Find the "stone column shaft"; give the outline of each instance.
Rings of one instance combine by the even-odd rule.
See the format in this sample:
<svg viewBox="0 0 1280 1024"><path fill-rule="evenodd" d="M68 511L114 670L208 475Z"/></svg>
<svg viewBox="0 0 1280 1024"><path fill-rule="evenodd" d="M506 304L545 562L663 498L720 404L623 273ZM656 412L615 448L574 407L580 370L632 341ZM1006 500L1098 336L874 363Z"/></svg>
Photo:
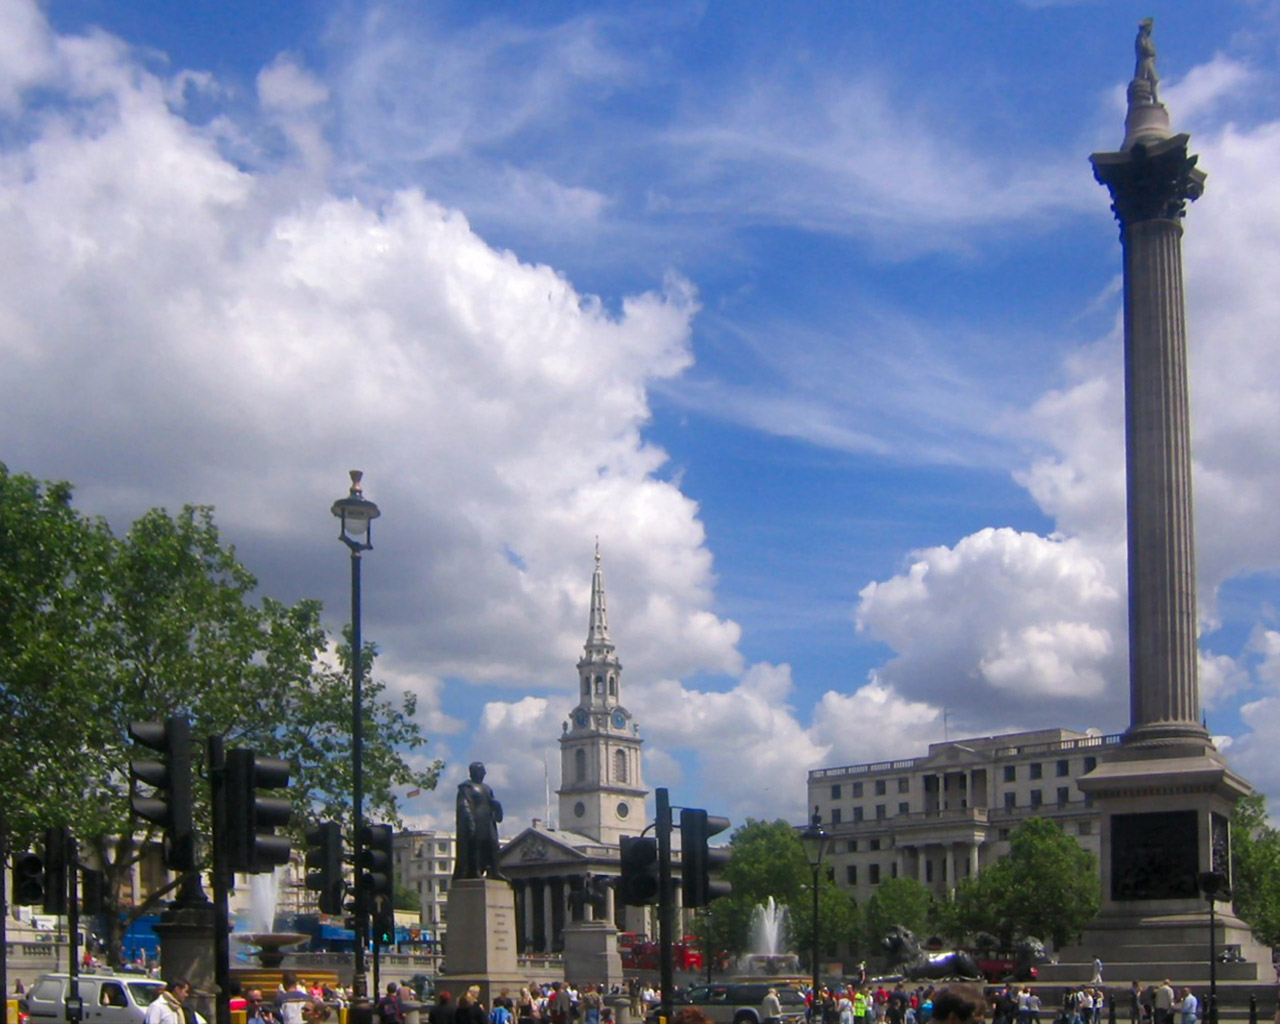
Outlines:
<svg viewBox="0 0 1280 1024"><path fill-rule="evenodd" d="M1121 232L1124 255L1125 390L1130 668L1130 726L1125 742L1133 746L1205 745L1209 737L1200 722L1188 384L1181 244L1184 204L1202 194L1204 176L1187 150L1188 136L1178 135L1091 157L1096 178L1108 187Z"/></svg>
<svg viewBox="0 0 1280 1024"><path fill-rule="evenodd" d="M1131 725L1136 728L1161 723L1198 722L1197 637L1189 414L1181 255L1181 223L1161 219L1127 224L1124 234L1125 280L1125 349L1131 697Z"/></svg>

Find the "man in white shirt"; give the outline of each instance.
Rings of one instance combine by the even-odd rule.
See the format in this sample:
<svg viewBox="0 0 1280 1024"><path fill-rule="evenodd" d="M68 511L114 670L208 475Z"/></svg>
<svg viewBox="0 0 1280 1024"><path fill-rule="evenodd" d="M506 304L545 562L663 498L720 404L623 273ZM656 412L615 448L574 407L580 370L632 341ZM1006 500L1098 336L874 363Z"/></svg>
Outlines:
<svg viewBox="0 0 1280 1024"><path fill-rule="evenodd" d="M190 986L186 979L169 979L166 986L147 1008L144 1019L144 1024L185 1024L185 1017L182 1006L190 991Z"/></svg>

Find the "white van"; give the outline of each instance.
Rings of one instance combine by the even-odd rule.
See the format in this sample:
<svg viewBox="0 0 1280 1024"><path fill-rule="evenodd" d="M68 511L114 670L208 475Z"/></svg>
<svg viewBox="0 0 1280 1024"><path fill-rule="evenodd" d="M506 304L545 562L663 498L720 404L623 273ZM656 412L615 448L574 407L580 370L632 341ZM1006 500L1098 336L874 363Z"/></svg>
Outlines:
<svg viewBox="0 0 1280 1024"><path fill-rule="evenodd" d="M140 975L116 974L83 974L78 977L78 990L83 1008L83 1021L87 1024L143 1024L147 1006L158 997L164 986L161 981ZM46 974L37 977L25 996L30 1024L63 1024L67 1021L66 1000L70 990L70 976L66 974Z"/></svg>

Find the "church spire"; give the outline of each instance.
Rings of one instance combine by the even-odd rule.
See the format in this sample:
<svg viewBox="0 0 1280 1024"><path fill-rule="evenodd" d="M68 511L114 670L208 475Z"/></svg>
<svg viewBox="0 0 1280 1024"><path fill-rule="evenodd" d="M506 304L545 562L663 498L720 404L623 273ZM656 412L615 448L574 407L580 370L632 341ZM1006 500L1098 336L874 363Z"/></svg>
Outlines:
<svg viewBox="0 0 1280 1024"><path fill-rule="evenodd" d="M589 660L595 660L601 654L607 654L613 650L613 645L610 639L599 541L597 536L595 546L595 564L592 581L591 604L588 634L585 646L586 655Z"/></svg>

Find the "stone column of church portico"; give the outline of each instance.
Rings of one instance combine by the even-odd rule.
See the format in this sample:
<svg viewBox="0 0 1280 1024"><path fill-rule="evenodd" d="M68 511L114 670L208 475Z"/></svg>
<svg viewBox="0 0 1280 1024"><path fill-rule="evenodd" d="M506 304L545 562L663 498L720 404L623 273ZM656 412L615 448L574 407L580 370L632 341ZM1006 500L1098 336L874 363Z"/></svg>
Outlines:
<svg viewBox="0 0 1280 1024"><path fill-rule="evenodd" d="M610 924L616 923L616 914L615 891L614 886L610 885L604 889L604 901L605 911L602 919Z"/></svg>
<svg viewBox="0 0 1280 1024"><path fill-rule="evenodd" d="M553 901L554 896L553 885L553 879L547 878L542 881L540 902L542 914L542 951L550 954L553 950L554 924Z"/></svg>

